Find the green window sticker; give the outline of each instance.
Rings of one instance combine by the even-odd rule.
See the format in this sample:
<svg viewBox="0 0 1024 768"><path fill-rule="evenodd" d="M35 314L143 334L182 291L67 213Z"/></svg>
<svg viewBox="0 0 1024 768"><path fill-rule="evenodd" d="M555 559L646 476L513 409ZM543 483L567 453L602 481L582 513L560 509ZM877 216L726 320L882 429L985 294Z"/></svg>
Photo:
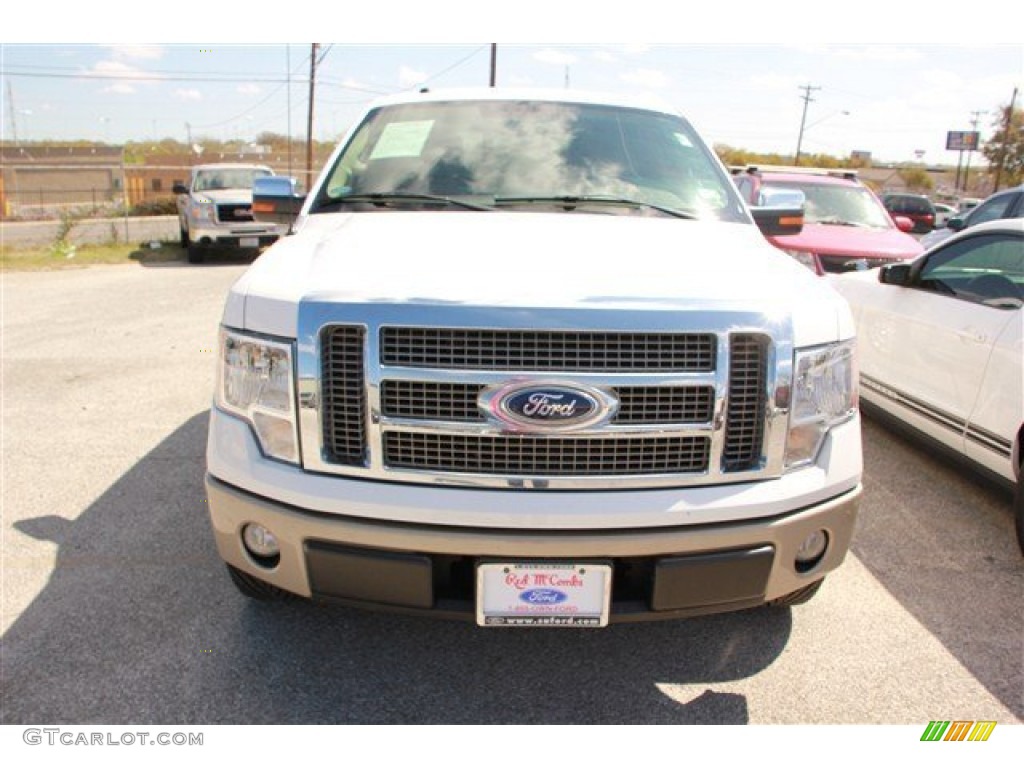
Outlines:
<svg viewBox="0 0 1024 768"><path fill-rule="evenodd" d="M403 157L419 157L434 125L434 120L422 120L391 123L384 128L371 153L369 160Z"/></svg>

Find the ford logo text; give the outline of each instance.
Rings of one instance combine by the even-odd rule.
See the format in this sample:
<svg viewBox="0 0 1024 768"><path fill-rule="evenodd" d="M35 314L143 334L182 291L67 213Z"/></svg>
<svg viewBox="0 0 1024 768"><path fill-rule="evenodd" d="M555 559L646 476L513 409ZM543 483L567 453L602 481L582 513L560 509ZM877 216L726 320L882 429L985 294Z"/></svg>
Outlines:
<svg viewBox="0 0 1024 768"><path fill-rule="evenodd" d="M519 595L519 599L524 602L535 605L539 604L550 605L558 604L566 601L569 598L567 594L558 590L550 589L531 589L523 592Z"/></svg>
<svg viewBox="0 0 1024 768"><path fill-rule="evenodd" d="M478 404L481 409L504 427L513 431L542 432L572 431L603 424L613 416L618 406L617 400L610 394L598 389L571 384L523 382L486 389L481 393Z"/></svg>

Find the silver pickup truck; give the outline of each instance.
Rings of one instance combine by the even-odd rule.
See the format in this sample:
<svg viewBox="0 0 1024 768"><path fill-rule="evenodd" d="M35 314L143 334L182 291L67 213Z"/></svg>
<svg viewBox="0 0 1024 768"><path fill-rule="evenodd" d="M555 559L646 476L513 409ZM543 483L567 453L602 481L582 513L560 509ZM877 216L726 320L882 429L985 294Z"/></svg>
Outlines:
<svg viewBox="0 0 1024 768"><path fill-rule="evenodd" d="M212 249L254 249L274 243L282 233L278 225L254 222L252 207L252 185L256 178L274 175L271 168L259 165L222 163L196 166L192 168L189 186L175 185L173 192L178 195L177 204L182 247L186 249L189 263L201 263Z"/></svg>

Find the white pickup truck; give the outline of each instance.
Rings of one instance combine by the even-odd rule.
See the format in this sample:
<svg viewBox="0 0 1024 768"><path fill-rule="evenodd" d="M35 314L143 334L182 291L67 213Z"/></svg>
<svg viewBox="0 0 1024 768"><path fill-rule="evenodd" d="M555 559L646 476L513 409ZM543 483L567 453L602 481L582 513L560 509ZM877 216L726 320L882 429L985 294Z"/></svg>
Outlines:
<svg viewBox="0 0 1024 768"><path fill-rule="evenodd" d="M189 185L175 185L181 242L190 263L200 263L215 249L254 249L274 243L282 233L282 228L275 224L261 223L254 220L252 206L252 189L255 179L272 176L273 172L268 166L228 163L193 166Z"/></svg>
<svg viewBox="0 0 1024 768"><path fill-rule="evenodd" d="M851 313L832 288L766 242L762 234L799 230L799 210L748 210L727 173L687 121L657 105L571 93L488 90L407 94L374 103L336 150L309 195L299 198L282 178L256 182L256 216L291 220L291 232L263 254L229 292L221 329L217 389L209 427L207 491L216 544L236 585L249 597L314 596L350 605L470 619L482 626L590 626L804 602L843 560L850 544L861 488L862 461Z"/></svg>

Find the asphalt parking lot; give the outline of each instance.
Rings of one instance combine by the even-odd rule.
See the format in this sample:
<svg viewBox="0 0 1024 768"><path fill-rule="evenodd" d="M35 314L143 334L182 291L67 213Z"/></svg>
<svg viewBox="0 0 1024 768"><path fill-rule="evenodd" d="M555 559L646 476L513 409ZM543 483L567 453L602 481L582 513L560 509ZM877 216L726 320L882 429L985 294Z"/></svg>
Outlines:
<svg viewBox="0 0 1024 768"><path fill-rule="evenodd" d="M205 433L214 377L214 346L224 294L245 263L111 267L3 275L3 446L2 723L631 723L644 724L925 723L937 719L989 720L1019 725L1024 717L1024 565L1014 537L1011 498L871 420L864 420L865 490L853 552L811 603L791 610L761 610L667 623L615 626L600 631L488 631L466 624L368 613L309 603L256 604L237 594L216 554L206 515L203 484Z"/></svg>

